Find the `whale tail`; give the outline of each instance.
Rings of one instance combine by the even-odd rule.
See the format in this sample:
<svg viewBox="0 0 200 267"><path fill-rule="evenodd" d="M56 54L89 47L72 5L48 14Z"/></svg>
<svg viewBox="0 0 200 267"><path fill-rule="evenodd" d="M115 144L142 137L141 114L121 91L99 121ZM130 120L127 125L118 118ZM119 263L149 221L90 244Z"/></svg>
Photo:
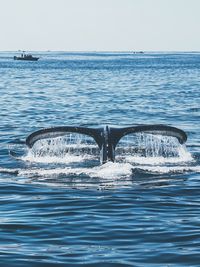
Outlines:
<svg viewBox="0 0 200 267"><path fill-rule="evenodd" d="M187 135L184 131L174 127L163 125L139 125L120 128L106 125L107 126L102 126L98 128L94 128L67 126L55 127L42 129L32 133L26 139L26 145L31 149L37 141L44 139L49 139L64 136L70 133L75 133L86 136L92 138L97 145L100 151L100 157L101 163L105 163L109 161L115 162L115 150L117 145L122 137L132 134L139 133L144 133L156 135L169 136L177 138L180 144L185 143L187 139Z"/></svg>

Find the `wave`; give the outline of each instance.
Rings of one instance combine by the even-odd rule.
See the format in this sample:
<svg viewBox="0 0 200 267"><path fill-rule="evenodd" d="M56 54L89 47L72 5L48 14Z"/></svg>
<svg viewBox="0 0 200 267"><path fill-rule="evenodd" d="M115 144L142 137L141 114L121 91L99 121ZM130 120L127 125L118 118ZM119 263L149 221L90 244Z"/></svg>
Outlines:
<svg viewBox="0 0 200 267"><path fill-rule="evenodd" d="M66 167L61 167L50 169L52 168L36 168L38 167L24 169L20 168L0 168L0 173L4 173L27 177L28 176L37 176L44 177L57 176L63 174L67 176L75 175L76 176L87 176L93 178L97 177L98 178L110 179L111 178L115 179L120 178L127 177L135 174L135 170L155 174L165 174L192 173L190 172L200 173L200 166L166 166L134 165L134 166L128 163L115 163L109 162L100 166L90 168L82 167L78 168Z"/></svg>

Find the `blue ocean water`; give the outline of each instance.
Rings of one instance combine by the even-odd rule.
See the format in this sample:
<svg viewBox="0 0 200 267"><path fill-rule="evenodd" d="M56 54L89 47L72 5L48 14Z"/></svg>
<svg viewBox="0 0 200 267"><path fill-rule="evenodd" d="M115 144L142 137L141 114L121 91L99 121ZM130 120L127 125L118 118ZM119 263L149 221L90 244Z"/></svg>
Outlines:
<svg viewBox="0 0 200 267"><path fill-rule="evenodd" d="M14 52L0 52L0 59L0 141L0 263L4 266L200 266L200 202L199 198L200 186L200 90L200 53L148 53L140 54L128 53L73 52L34 52L40 56L39 62L13 61ZM130 160L102 165L98 162L94 164L81 157L72 160L67 156L63 158L35 157L26 148L25 139L31 132L47 127L66 125L77 125L94 126L103 124L116 125L152 124L165 124L180 128L188 134L188 140L179 160L171 159L134 157ZM15 151L16 156L11 156L9 151Z"/></svg>

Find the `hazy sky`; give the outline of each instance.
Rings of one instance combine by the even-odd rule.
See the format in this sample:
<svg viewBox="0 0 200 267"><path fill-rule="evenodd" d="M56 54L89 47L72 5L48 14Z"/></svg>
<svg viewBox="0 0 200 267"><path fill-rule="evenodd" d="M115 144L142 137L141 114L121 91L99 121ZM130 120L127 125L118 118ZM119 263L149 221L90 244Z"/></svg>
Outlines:
<svg viewBox="0 0 200 267"><path fill-rule="evenodd" d="M133 50L156 51L200 51L200 0L0 0L0 50L54 50L77 51L122 51Z"/></svg>

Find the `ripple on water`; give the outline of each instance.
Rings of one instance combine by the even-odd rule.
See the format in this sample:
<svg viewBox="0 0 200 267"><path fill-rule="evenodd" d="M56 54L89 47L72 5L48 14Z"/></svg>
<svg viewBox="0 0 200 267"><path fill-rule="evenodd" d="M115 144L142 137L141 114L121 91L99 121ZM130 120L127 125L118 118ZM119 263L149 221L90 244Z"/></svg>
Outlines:
<svg viewBox="0 0 200 267"><path fill-rule="evenodd" d="M1 139L0 154L0 227L1 235L0 250L2 266L153 266L199 266L200 215L199 188L200 169L199 138L200 127L198 123L200 60L199 53L146 53L142 54L126 53L90 53L40 52L41 59L37 62L19 62L11 60L15 53L0 52L0 87L1 91L0 134ZM44 155L34 155L27 151L24 144L25 139L31 132L46 127L65 125L93 125L102 124L129 125L142 123L155 124L168 124L184 130L188 133L187 151L183 145L177 153L171 153L169 158L154 153L160 151L150 149L144 155L116 155L118 162L99 165L99 155L64 157ZM9 156L9 150L15 150L15 155ZM173 147L178 148L174 142Z"/></svg>

